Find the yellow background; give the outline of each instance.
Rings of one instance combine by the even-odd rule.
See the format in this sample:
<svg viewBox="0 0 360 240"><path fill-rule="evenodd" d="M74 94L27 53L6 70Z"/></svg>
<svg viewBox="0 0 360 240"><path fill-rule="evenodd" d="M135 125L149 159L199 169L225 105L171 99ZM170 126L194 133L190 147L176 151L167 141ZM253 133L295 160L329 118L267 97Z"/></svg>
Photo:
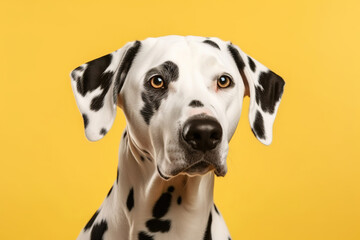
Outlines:
<svg viewBox="0 0 360 240"><path fill-rule="evenodd" d="M360 4L358 0L318 1L311 0L295 1L278 0L266 1L124 1L15 1L7 0L0 3L0 142L0 239L74 239L105 197L116 176L118 146L125 123L123 113L119 111L113 128L103 140L95 143L88 142L84 135L82 118L76 106L70 85L69 72L80 64L116 50L129 41L171 34L187 35L216 36L239 45L244 51L283 77L286 82L285 91L275 124L273 144L266 148L252 136L247 117L249 99L245 99L242 117L231 143L228 160L229 171L226 177L216 180L215 199L235 240L273 239L280 240L310 239L345 240L360 239L360 126L360 75L359 71L360 43Z"/></svg>

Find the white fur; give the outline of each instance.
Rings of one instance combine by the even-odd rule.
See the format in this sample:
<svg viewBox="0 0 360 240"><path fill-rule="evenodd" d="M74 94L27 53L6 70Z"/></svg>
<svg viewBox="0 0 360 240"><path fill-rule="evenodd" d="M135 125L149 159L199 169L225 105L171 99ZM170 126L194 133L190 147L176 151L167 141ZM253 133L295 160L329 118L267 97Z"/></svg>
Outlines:
<svg viewBox="0 0 360 240"><path fill-rule="evenodd" d="M234 61L227 48L230 43L216 38L208 38L219 46L221 50L203 42L207 38L195 37L166 36L158 38L151 38L141 41L140 51L136 55L120 92L119 99L127 120L126 137L121 140L119 155L119 181L114 183L112 193L104 200L93 226L105 218L108 228L102 239L138 239L139 232L144 231L157 240L166 239L178 240L191 239L203 239L210 212L212 216L211 232L212 239L219 240L228 239L230 235L223 219L214 209L213 198L214 171L192 175L182 173L172 176L172 171L186 165L184 150L178 140L178 133L186 120L195 115L204 114L215 118L221 125L223 132L222 140L218 148L220 154L218 161L225 174L227 169L226 162L228 143L235 131L240 116L245 89L243 81ZM160 107L151 118L149 126L139 112L144 105L141 94L144 90L144 78L148 70L165 62L170 60L178 65L180 78L168 85L168 97L162 100ZM71 74L73 78L72 84L78 106L81 112L87 114L90 120L86 132L87 139L94 141L104 137L98 132L104 127L109 131L115 117L116 107L112 97L114 81L105 98L104 107L96 112L89 109L90 100L101 93L100 88L88 93L83 98L76 90L76 79L81 76L88 65L84 64L82 71L76 70ZM256 111L260 111L264 119L266 139L258 139L265 144L270 144L272 137L272 127L279 103L277 102L274 114L265 113L255 101L255 88L258 84L259 73L269 71L265 66L254 60L257 68L255 73L250 70L247 61L247 55L237 48L246 65L244 71L248 81L251 99L250 103L249 118L252 128ZM152 217L152 210L156 202L169 186L174 186L170 208L163 218L171 220L171 228L169 232L150 233L144 223ZM112 71L117 73L124 56L133 43L129 44L113 53L113 61L105 71ZM216 79L224 73L231 75L234 86L227 89L217 89ZM127 197L131 188L134 189L135 206L129 213L126 205ZM193 100L200 100L204 106L200 108L190 108L188 103ZM79 240L90 239L91 229L80 233ZM165 176L172 178L165 180L158 175L157 166ZM181 195L182 203L177 205L177 199ZM140 156L146 157L144 162Z"/></svg>

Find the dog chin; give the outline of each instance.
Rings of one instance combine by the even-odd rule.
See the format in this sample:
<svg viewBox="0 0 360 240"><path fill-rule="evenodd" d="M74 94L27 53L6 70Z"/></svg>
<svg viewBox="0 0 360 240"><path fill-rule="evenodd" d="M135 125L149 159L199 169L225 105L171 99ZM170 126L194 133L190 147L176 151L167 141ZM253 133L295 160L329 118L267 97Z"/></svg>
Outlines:
<svg viewBox="0 0 360 240"><path fill-rule="evenodd" d="M179 175L186 175L191 177L194 176L201 176L206 174L209 172L214 171L215 176L225 176L227 169L226 164L225 166L221 166L219 165L215 166L215 164L202 160L200 160L188 166L187 166L180 168L173 169L169 174L162 172L159 168L158 170L159 174L164 180L168 180Z"/></svg>

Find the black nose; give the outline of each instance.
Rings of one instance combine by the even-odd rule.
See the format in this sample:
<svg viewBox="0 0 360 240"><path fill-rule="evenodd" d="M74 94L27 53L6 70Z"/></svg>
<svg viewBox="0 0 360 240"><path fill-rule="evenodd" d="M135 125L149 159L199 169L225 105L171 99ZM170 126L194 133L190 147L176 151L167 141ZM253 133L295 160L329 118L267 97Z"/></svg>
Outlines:
<svg viewBox="0 0 360 240"><path fill-rule="evenodd" d="M183 138L193 149L205 152L214 149L218 144L221 140L222 136L222 129L220 124L215 119L209 118L201 118L197 119L191 119L187 121L184 125L183 132Z"/></svg>

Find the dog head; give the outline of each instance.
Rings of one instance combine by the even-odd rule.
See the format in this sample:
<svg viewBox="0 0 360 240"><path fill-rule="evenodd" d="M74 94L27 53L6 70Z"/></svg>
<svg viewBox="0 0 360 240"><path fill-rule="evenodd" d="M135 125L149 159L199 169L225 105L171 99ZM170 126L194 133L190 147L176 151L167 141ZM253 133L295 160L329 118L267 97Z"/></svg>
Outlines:
<svg viewBox="0 0 360 240"><path fill-rule="evenodd" d="M249 119L251 128L255 136L263 143L267 145L272 142L272 128L283 91L284 83L283 79L254 59L248 56L237 47L229 42L225 42L217 38L167 36L158 38L152 38L128 43L121 49L80 66L71 72L72 86L78 106L83 117L86 135L89 140L94 141L101 139L112 126L118 105L122 108L125 114L131 139L139 148L147 151L155 160L156 167L163 178L169 178L179 174L200 175L212 170L219 176L224 176L227 170L226 159L228 151L228 143L235 131L241 113L243 96L250 95Z"/></svg>

